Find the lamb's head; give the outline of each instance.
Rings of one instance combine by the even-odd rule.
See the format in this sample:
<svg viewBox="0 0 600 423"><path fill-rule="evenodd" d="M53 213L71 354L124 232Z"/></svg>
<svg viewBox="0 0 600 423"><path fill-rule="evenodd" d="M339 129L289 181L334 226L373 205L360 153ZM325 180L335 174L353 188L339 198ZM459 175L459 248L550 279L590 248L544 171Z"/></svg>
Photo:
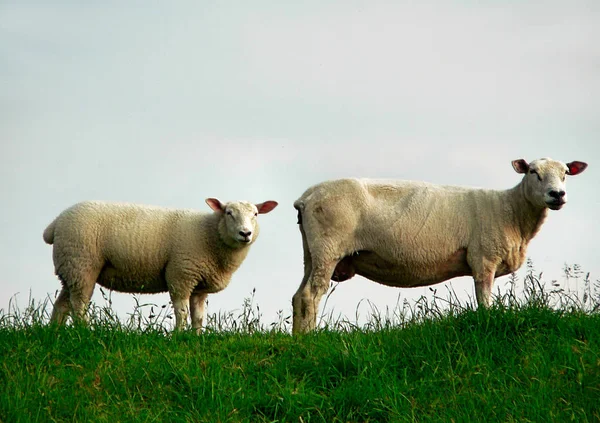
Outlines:
<svg viewBox="0 0 600 423"><path fill-rule="evenodd" d="M566 175L576 175L584 171L588 165L584 162L576 161L565 163L547 158L543 158L528 163L522 159L514 160L512 163L513 167L517 173L525 174L522 182L524 189L525 197L533 204L539 207L545 207L555 210L561 209L567 201L565 182Z"/></svg>
<svg viewBox="0 0 600 423"><path fill-rule="evenodd" d="M256 204L241 201L237 202L221 203L217 198L209 198L205 200L212 210L222 215L219 225L219 230L224 242L233 247L248 245L255 241L259 233L259 226L257 220L257 215L267 213L274 209L278 204L276 201L267 201L262 203Z"/></svg>

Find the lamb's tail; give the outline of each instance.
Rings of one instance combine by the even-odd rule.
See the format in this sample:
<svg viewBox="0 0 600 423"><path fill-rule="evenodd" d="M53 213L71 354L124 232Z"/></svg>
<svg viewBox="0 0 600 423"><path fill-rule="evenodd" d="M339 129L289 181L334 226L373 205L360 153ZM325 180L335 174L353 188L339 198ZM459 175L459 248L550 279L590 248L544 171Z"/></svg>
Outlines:
<svg viewBox="0 0 600 423"><path fill-rule="evenodd" d="M56 223L56 219L51 223L50 223L43 233L43 238L46 243L51 245L54 241Z"/></svg>

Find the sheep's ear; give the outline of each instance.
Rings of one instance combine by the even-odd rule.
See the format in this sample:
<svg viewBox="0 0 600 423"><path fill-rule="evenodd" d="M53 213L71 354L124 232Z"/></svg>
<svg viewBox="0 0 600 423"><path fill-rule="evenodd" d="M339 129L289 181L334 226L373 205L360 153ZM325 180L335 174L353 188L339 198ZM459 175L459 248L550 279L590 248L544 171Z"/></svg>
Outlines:
<svg viewBox="0 0 600 423"><path fill-rule="evenodd" d="M269 200L271 201L267 201L254 205L257 207L259 215L260 214L264 214L268 213L274 209L274 208L279 204L275 201Z"/></svg>
<svg viewBox="0 0 600 423"><path fill-rule="evenodd" d="M587 163L578 161L574 161L566 164L568 168L567 174L573 176L581 173L588 167Z"/></svg>
<svg viewBox="0 0 600 423"><path fill-rule="evenodd" d="M213 211L218 212L224 212L225 208L225 207L218 199L214 198L207 198L205 201Z"/></svg>
<svg viewBox="0 0 600 423"><path fill-rule="evenodd" d="M524 174L528 172L529 168L529 164L523 159L512 160L512 165L514 169L517 173Z"/></svg>

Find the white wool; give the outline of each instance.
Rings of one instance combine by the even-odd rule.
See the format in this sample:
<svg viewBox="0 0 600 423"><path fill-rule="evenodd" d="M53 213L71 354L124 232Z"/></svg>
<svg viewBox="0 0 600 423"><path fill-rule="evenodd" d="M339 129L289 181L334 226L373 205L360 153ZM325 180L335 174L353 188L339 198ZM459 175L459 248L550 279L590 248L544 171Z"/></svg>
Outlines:
<svg viewBox="0 0 600 423"><path fill-rule="evenodd" d="M471 275L474 279L478 304L489 305L494 278L516 271L525 259L527 246L546 218L548 208L558 210L566 203L565 174L575 175L583 171L587 165L581 162L564 163L548 159L539 159L529 164L523 160L512 161L515 171L525 174L521 182L512 189L501 191L437 185L411 181L387 181L363 179L345 179L323 182L308 189L293 205L298 209L300 229L303 240L305 269L303 281L293 298L294 319L293 332L304 332L315 328L319 301L329 286L330 279L343 281L357 274L388 286L411 287L435 284L459 276Z"/></svg>
<svg viewBox="0 0 600 423"><path fill-rule="evenodd" d="M182 328L187 322L188 308L191 313L193 326L198 332L202 325L206 295L223 290L229 283L232 275L242 263L259 232L256 214L270 212L278 203L271 201L255 205L247 202L233 202L225 204L211 198L206 200L215 213L210 213L121 203L87 202L78 203L62 212L44 231L43 238L49 244L53 244L53 256L55 272L64 286L54 305L51 321L62 323L69 312L73 311L77 317L85 319L85 311L90 300L96 283L116 291L134 293L146 293L169 292L174 308L177 328Z"/></svg>

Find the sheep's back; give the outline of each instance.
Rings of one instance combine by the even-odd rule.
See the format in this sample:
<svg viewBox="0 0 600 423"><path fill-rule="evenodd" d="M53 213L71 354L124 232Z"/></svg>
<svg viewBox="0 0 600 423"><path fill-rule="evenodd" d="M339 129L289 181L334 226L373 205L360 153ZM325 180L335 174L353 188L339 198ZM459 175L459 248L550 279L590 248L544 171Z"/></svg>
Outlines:
<svg viewBox="0 0 600 423"><path fill-rule="evenodd" d="M414 250L432 260L439 255L444 257L466 246L472 234L481 220L475 216L490 216L496 207L498 194L494 191L463 187L438 185L424 182L363 179L340 179L315 185L305 192L296 203L303 207L308 216L318 227L325 228L354 238L352 248L361 249L379 248L383 244L395 249L394 254L410 254ZM308 231L318 236L322 229L314 230L309 226Z"/></svg>
<svg viewBox="0 0 600 423"><path fill-rule="evenodd" d="M124 271L132 271L143 268L145 272L153 273L159 271L168 259L175 234L179 235L178 225L182 218L192 215L192 211L174 210L149 206L119 203L82 202L64 211L57 220L54 244L55 248L67 255L70 250L72 256L94 257Z"/></svg>

